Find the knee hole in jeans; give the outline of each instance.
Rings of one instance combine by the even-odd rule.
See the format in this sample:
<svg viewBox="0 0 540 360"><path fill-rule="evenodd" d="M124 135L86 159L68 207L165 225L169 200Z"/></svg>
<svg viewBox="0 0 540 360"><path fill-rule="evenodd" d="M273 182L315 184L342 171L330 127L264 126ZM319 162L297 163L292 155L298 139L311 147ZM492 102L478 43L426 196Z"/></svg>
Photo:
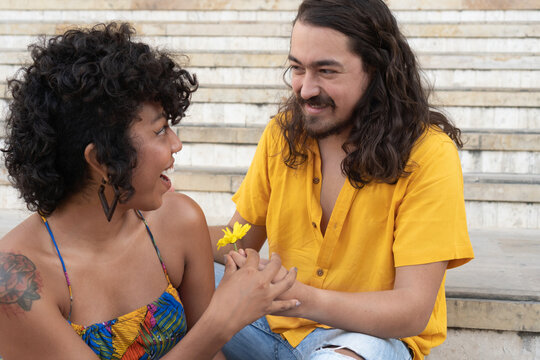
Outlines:
<svg viewBox="0 0 540 360"><path fill-rule="evenodd" d="M325 352L331 352L336 353L348 358L353 359L361 360L365 360L364 358L359 355L355 352L345 347L341 346L334 346L328 345L330 346L325 346L318 349L316 352L325 350Z"/></svg>

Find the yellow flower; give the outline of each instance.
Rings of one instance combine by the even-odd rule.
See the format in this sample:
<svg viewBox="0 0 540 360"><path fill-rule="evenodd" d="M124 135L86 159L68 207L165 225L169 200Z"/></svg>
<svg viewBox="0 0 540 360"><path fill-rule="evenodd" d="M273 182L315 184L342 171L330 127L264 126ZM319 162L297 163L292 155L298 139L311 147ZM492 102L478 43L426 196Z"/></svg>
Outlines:
<svg viewBox="0 0 540 360"><path fill-rule="evenodd" d="M250 224L241 225L236 221L233 227L232 233L229 228L222 229L224 236L218 241L217 245L218 251L222 247L228 244L233 244L235 249L238 250L236 245L236 241L244 237L251 227Z"/></svg>

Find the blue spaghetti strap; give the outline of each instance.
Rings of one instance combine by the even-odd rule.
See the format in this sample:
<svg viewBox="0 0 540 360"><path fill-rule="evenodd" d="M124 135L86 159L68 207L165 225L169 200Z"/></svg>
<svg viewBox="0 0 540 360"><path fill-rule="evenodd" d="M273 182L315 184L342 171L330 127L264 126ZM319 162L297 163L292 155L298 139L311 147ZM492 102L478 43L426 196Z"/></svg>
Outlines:
<svg viewBox="0 0 540 360"><path fill-rule="evenodd" d="M153 245L157 255L160 262L167 281L170 285L172 283L171 282L165 265L160 252L159 249L156 244L152 233L146 220L140 211L141 210L135 210L135 211L137 215L143 222L145 226Z"/></svg>
<svg viewBox="0 0 540 360"><path fill-rule="evenodd" d="M68 288L70 299L70 308L68 318L68 322L71 323L71 317L73 301L72 290L71 285L65 264L61 255L53 234L51 230L47 220L45 217L41 216L41 218L43 222L46 227L49 234L56 250L62 266Z"/></svg>

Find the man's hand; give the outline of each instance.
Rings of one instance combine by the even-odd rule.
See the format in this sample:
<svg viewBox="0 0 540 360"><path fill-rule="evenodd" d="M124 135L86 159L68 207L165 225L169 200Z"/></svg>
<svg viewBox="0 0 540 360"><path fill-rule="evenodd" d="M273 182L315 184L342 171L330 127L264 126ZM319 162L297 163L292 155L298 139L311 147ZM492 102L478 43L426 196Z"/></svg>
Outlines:
<svg viewBox="0 0 540 360"><path fill-rule="evenodd" d="M238 267L241 268L245 265L246 261L246 253L244 249L240 249L237 251L230 251L229 254L232 258ZM288 272L285 267L281 266L279 270L276 274L272 280L272 284L280 281L286 276ZM263 270L267 265L271 261L264 258L259 258L259 270Z"/></svg>

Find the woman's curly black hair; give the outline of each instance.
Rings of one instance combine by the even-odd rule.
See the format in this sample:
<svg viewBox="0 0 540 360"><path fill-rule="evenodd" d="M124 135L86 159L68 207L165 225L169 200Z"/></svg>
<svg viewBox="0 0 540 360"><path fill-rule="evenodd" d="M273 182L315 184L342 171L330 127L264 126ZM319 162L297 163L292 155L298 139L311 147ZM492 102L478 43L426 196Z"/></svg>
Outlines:
<svg viewBox="0 0 540 360"><path fill-rule="evenodd" d="M6 121L5 163L11 181L25 201L29 210L36 211L43 215L50 215L66 197L84 188L89 178L84 153L86 146L91 143L95 145L97 160L108 167L108 182L118 187L122 193L121 201L125 201L135 193L131 183L133 170L136 165L137 154L128 134L128 129L137 116L143 102L157 102L161 104L168 119L173 125L179 123L190 103L191 93L197 89L197 80L178 65L167 53L152 49L146 44L131 40L135 30L127 23L97 24L89 29L71 29L62 34L29 46L33 62L27 67L21 68L15 77L8 81L8 90L12 96Z"/></svg>

